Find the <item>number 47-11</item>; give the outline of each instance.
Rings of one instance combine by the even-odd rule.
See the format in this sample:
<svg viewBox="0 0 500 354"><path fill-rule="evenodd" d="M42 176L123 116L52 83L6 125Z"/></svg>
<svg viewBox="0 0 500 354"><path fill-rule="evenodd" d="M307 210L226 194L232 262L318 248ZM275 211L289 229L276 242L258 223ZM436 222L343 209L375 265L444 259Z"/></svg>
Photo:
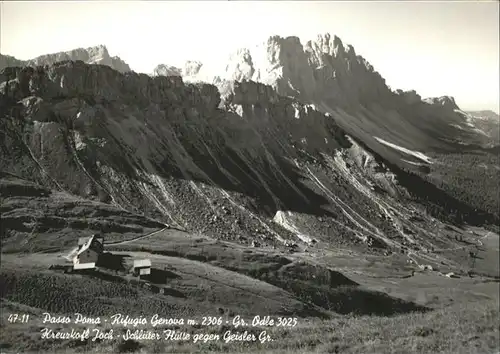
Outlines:
<svg viewBox="0 0 500 354"><path fill-rule="evenodd" d="M16 314L10 314L8 317L8 322L11 323L18 323L16 322L23 323L27 323L29 320L29 314L24 314L20 315Z"/></svg>

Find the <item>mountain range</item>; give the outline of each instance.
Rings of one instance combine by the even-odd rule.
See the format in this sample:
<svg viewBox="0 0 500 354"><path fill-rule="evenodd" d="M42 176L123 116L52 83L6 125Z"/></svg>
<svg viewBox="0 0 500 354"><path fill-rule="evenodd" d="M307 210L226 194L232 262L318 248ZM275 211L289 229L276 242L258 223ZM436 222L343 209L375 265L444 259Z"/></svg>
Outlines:
<svg viewBox="0 0 500 354"><path fill-rule="evenodd" d="M150 75L133 72L123 59L112 57L104 46L46 55L25 61L0 55L0 114L2 249L11 254L61 251L73 247L75 238L102 231L111 242L124 242L158 230L176 230L190 236L165 236L167 241L148 241L132 251L185 258L183 267L197 267L203 261L235 278L235 273L253 277L259 286L274 286L286 293L288 313L313 313L321 317L330 311L342 312L340 305L327 307L317 294L338 300L330 265L318 259L334 259L340 249L347 258L336 265L337 271L361 283L382 268L407 269L408 265L429 267L442 273L467 274L465 247L459 242L471 227L481 235L497 232L499 218L497 184L500 173L498 115L493 112L464 112L452 97L422 98L414 91L390 90L381 74L338 37L325 34L303 44L299 38L274 36L254 48L237 50L229 59L223 70L215 73L194 60L181 69L160 63ZM213 303L223 304L233 311L257 309L254 299L242 298L239 305L215 294ZM486 277L498 276L488 249L474 270ZM196 235L208 238L206 250L190 243L199 254L191 258L181 250ZM363 257L381 262L371 270L357 263ZM267 264L257 271L244 268L253 262ZM178 287L197 296L189 285L180 282ZM183 299L183 309L195 305ZM283 254L293 257L281 264ZM35 297L26 304L37 307ZM399 302L390 297L389 308ZM277 314L281 306L270 307Z"/></svg>

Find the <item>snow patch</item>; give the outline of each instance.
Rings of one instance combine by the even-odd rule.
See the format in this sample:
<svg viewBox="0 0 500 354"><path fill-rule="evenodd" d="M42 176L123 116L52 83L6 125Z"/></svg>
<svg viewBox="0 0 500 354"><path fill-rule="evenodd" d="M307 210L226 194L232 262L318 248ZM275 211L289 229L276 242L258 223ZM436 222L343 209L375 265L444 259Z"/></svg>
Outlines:
<svg viewBox="0 0 500 354"><path fill-rule="evenodd" d="M451 126L456 128L460 130L465 130L463 127L457 124L448 124Z"/></svg>
<svg viewBox="0 0 500 354"><path fill-rule="evenodd" d="M431 158L417 151L410 150L406 148L397 145L386 141L380 138L376 137L374 137L378 142L397 150L402 152L420 159L427 163L432 164Z"/></svg>
<svg viewBox="0 0 500 354"><path fill-rule="evenodd" d="M407 160L405 159L400 160L402 161L412 165L419 166L423 166L424 164L412 161Z"/></svg>

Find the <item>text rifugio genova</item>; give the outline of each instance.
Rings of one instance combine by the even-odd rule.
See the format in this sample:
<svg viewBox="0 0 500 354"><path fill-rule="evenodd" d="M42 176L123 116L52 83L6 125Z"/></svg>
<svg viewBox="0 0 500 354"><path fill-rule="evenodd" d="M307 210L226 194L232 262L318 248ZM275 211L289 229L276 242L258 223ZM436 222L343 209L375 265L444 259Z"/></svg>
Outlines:
<svg viewBox="0 0 500 354"><path fill-rule="evenodd" d="M92 330L86 328L81 331L72 327L71 331L57 330L46 328L42 329L42 338L49 339L76 339L85 340L90 339L94 341L98 339L105 340L119 339L128 340L155 340L205 342L222 340L226 343L235 342L257 342L264 343L274 341L267 331L263 330L258 333L249 330L253 327L295 327L298 323L297 317L289 317L256 316L244 318L239 315L228 317L203 316L199 318L182 318L164 317L157 314L150 316L141 316L135 317L119 313L104 317L91 317L76 313L71 316L54 316L49 313L43 313L42 324L93 325ZM166 326L194 326L199 329L204 327L221 326L231 327L221 335L212 333L189 333L182 330L160 329ZM94 327L100 325L107 329ZM116 332L116 327L121 329Z"/></svg>

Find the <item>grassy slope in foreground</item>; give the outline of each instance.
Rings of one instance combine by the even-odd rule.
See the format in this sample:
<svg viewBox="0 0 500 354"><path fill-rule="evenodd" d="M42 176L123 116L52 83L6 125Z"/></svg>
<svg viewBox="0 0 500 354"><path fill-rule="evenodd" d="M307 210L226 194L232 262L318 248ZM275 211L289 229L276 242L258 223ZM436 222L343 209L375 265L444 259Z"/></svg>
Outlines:
<svg viewBox="0 0 500 354"><path fill-rule="evenodd" d="M92 352L125 352L127 347L143 353L195 353L219 352L234 353L372 353L479 353L497 353L499 340L498 299L474 304L473 306L456 305L424 314L419 313L402 315L393 317L355 316L346 316L328 320L314 320L300 321L297 327L289 329L277 328L253 328L250 332L255 334L265 329L274 341L266 343L210 342L204 343L156 341L126 342L122 340L87 343L79 341L41 341L36 338L43 324L34 322L29 325L9 325L2 317L2 352L42 352L53 351L61 353L74 353L92 350ZM2 301L2 313L19 312L36 314L40 311L13 303ZM230 328L224 326L205 328L191 328L192 333L223 333ZM8 343L3 338L10 338Z"/></svg>

